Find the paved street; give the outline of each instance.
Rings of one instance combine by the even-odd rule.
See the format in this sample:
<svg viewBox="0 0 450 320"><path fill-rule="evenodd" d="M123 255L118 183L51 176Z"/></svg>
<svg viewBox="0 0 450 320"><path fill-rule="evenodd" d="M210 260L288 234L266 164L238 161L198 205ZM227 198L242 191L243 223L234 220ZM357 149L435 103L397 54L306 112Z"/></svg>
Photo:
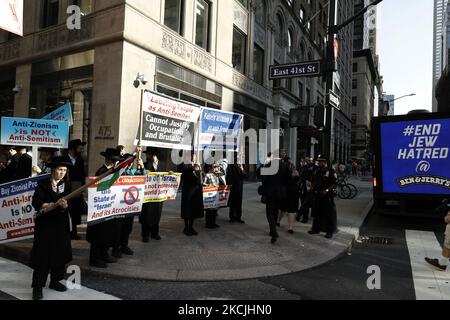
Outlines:
<svg viewBox="0 0 450 320"><path fill-rule="evenodd" d="M247 203L245 216L247 221L245 225L229 225L225 218L225 214L221 214L222 229L209 233L199 225L200 236L196 239L179 237L181 225L172 214L166 214L163 223L163 241L146 244L149 257L143 260L136 256L131 259L125 258L104 272L82 267L82 285L92 290L90 295L82 295L84 299L158 299L179 300L190 299L199 300L218 299L251 300L368 299L450 299L450 274L436 271L426 265L423 260L424 255L438 256L443 236L443 226L439 220L383 216L371 212L361 229L359 238L350 249L345 248L339 237L350 236L346 231L352 230L348 213L352 201L355 206L370 194L367 181L355 181L363 192L355 200L338 200L340 223L340 232L333 242L327 244L323 236L310 236L306 234L308 227L297 222L294 237L284 232L286 221L280 229L281 239L274 247L268 243L269 237L264 234L265 218L262 212L259 221L254 221L255 216L251 213L256 206L257 196L250 197ZM16 269L19 265L22 274L11 278L11 271L2 271L0 278L0 299L28 299L31 271L22 265L1 260L3 264ZM162 273L151 274L152 270L162 269L164 252L158 246L163 247L173 263L189 265L181 257L177 261L175 252L181 248L202 247L191 260L200 264L191 266L190 278L168 279L164 279ZM250 261L255 264L270 263L269 257L279 255L278 266L286 262L289 256L293 262L298 259L296 266L301 270L265 269L256 267L248 268ZM367 289L367 268L373 265L379 266L381 271L381 290L371 290ZM218 258L221 252L227 251L228 246L237 251L236 257ZM88 252L76 243L74 254ZM68 299L76 299L81 296L75 290L74 294L61 297ZM134 249L139 250L139 236L135 233ZM252 251L256 258L259 250L263 259L245 257ZM210 254L212 243L220 245L214 254ZM223 238L231 235L237 237L235 241L227 242ZM247 185L245 189L253 191L255 185ZM27 243L23 241L18 248L25 249ZM226 273L223 265L232 264ZM217 273L210 272L215 263ZM170 237L175 237L178 242L178 247ZM173 266L167 264L165 269L170 270ZM239 263L234 261L240 257L243 261ZM358 220L356 213L352 221ZM140 230L138 223L134 230ZM329 246L325 251L321 246ZM329 255L334 249L334 256ZM49 294L48 299L55 298Z"/></svg>

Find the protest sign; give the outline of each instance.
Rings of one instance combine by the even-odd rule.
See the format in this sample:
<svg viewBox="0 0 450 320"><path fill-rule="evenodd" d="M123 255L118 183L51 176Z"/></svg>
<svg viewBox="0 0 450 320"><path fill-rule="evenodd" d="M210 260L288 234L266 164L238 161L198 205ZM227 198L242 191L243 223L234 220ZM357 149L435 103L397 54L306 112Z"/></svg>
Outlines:
<svg viewBox="0 0 450 320"><path fill-rule="evenodd" d="M0 28L23 37L23 0L2 0L0 3Z"/></svg>
<svg viewBox="0 0 450 320"><path fill-rule="evenodd" d="M67 103L42 118L44 120L65 121L69 122L69 126L73 126L73 121L71 104Z"/></svg>
<svg viewBox="0 0 450 320"><path fill-rule="evenodd" d="M160 173L152 172L148 174L145 189L144 203L157 202L162 202L170 200L175 200L176 198L181 179L181 173L175 173L171 174L167 173Z"/></svg>
<svg viewBox="0 0 450 320"><path fill-rule="evenodd" d="M3 117L1 120L1 131L0 144L22 146L32 146L56 148L68 148L69 130L68 122L64 122L47 120L43 120L20 118L15 118Z"/></svg>
<svg viewBox="0 0 450 320"><path fill-rule="evenodd" d="M141 212L142 208L146 178L145 176L122 176L110 187L112 188L102 191L97 191L97 185L90 186L88 190L88 215L87 220L89 225L92 225L110 220L116 218L121 218L135 215ZM95 178L91 176L90 180L94 180Z"/></svg>
<svg viewBox="0 0 450 320"><path fill-rule="evenodd" d="M226 207L228 203L228 200L231 188L233 186L225 185L214 187L215 186L207 187L203 187L203 199L204 209L216 209L222 207Z"/></svg>
<svg viewBox="0 0 450 320"><path fill-rule="evenodd" d="M201 117L201 121L199 141L199 146L201 150L207 149L209 150L224 151L239 152L239 136L241 133L243 121L243 115L207 108L202 108Z"/></svg>
<svg viewBox="0 0 450 320"><path fill-rule="evenodd" d="M0 244L10 242L33 238L34 230L34 217L35 211L32 205L32 199L36 188L39 182L49 178L49 175L42 175L34 178L31 178L0 185Z"/></svg>
<svg viewBox="0 0 450 320"><path fill-rule="evenodd" d="M157 147L169 149L188 150L192 150L192 144L195 131L195 124L198 120L201 109L192 105L155 93L147 91L143 96L143 105L141 145ZM138 144L138 138L135 144Z"/></svg>

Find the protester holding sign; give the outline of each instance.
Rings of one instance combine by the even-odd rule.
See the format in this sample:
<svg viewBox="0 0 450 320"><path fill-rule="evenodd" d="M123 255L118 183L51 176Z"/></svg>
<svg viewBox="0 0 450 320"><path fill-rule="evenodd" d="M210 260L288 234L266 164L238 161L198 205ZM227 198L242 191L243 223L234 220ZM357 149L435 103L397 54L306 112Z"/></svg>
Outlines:
<svg viewBox="0 0 450 320"><path fill-rule="evenodd" d="M159 232L159 226L162 213L163 202L152 202L146 203L143 206L142 212L140 216L140 222L142 226L142 231L141 233L143 242L149 242L149 237L155 240L161 240ZM159 168L158 150L155 148L147 148L146 152L147 154L147 162L145 167L148 171L145 172L146 175L149 172L158 172Z"/></svg>
<svg viewBox="0 0 450 320"><path fill-rule="evenodd" d="M114 218L94 225L88 225L87 229L86 240L91 243L90 256L90 265L99 268L106 268L108 263L113 263L118 262L116 258L110 256L108 252L108 248L116 246L119 240L120 232L120 224L122 222ZM105 157L105 164L96 172L96 176L99 176L115 166L123 158L121 158L118 150L112 148L108 148L100 154Z"/></svg>
<svg viewBox="0 0 450 320"><path fill-rule="evenodd" d="M65 158L65 160L73 165L73 168L70 173L70 180L72 188L75 190L82 186L86 183L86 178L84 161L82 157L83 149L87 142L83 142L79 139L76 139L69 142L68 154ZM87 205L85 201L82 192L77 197L72 200L70 206L69 210L71 218L72 224L71 240L79 240L82 238L78 236L77 230L77 226L81 224L81 218L82 214L87 214Z"/></svg>
<svg viewBox="0 0 450 320"><path fill-rule="evenodd" d="M204 171L206 173L203 182L203 186L208 187L218 187L221 183L219 178L220 170L217 163L211 164L205 164ZM217 213L219 208L212 208L210 209L206 209L205 212L206 228L210 229L214 229L220 227L216 222Z"/></svg>
<svg viewBox="0 0 450 320"><path fill-rule="evenodd" d="M197 235L199 234L193 229L193 224L195 219L204 217L203 208L203 200L202 177L201 179L202 174L200 165L195 163L197 158L193 154L191 164L181 164L178 171L182 173L181 181L182 180L181 217L185 223L184 234L188 236Z"/></svg>
<svg viewBox="0 0 450 320"><path fill-rule="evenodd" d="M34 241L31 253L31 266L34 270L32 283L33 293L33 299L38 300L43 298L42 288L45 286L49 272L51 276L50 288L60 292L66 292L67 288L59 282L64 278L65 266L68 262L72 260L72 252L70 238L70 225L68 211L68 203L63 198L71 192L70 184L66 181L67 171L71 168L71 164L66 162L61 158L56 158L50 165L52 169L51 177L40 182L37 187L33 196L32 204L36 211L45 210L47 211L36 218L34 233Z"/></svg>
<svg viewBox="0 0 450 320"><path fill-rule="evenodd" d="M54 148L43 147L38 149L40 153L39 157L40 161L39 165L37 166L33 166L32 171L37 174L40 175L51 174L51 167L48 165L51 163L54 156L58 149Z"/></svg>

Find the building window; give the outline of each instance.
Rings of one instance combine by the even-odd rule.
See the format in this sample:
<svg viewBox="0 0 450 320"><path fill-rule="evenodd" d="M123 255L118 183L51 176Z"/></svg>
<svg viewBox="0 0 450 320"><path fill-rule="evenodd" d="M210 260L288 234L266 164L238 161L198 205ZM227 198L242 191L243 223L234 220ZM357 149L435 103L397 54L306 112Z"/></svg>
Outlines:
<svg viewBox="0 0 450 320"><path fill-rule="evenodd" d="M234 68L243 74L245 71L246 47L246 36L242 33L235 27L233 33L233 49L232 60L233 68Z"/></svg>
<svg viewBox="0 0 450 320"><path fill-rule="evenodd" d="M282 16L279 14L277 14L276 35L275 41L279 44L281 45L283 41L282 42L283 35L283 31L284 27L283 20Z"/></svg>
<svg viewBox="0 0 450 320"><path fill-rule="evenodd" d="M358 63L353 63L353 72L358 72Z"/></svg>
<svg viewBox="0 0 450 320"><path fill-rule="evenodd" d="M196 0L196 16L195 39L195 43L199 46L206 50L208 50L209 26L209 21L210 3L206 1L202 0Z"/></svg>
<svg viewBox="0 0 450 320"><path fill-rule="evenodd" d="M43 0L43 7L42 24L42 28L44 28L52 26L58 24L59 20L59 0Z"/></svg>
<svg viewBox="0 0 450 320"><path fill-rule="evenodd" d="M293 54L293 33L291 29L288 29L288 54L291 55Z"/></svg>
<svg viewBox="0 0 450 320"><path fill-rule="evenodd" d="M309 106L311 105L311 92L309 88L307 88L306 91L306 105Z"/></svg>
<svg viewBox="0 0 450 320"><path fill-rule="evenodd" d="M254 66L253 70L254 74L254 80L258 83L262 85L263 85L264 81L265 55L264 50L256 44L254 46Z"/></svg>
<svg viewBox="0 0 450 320"><path fill-rule="evenodd" d="M304 95L303 90L304 88L302 82L300 82L298 83L299 89L299 98L301 99L302 103L304 102L303 99L303 93Z"/></svg>
<svg viewBox="0 0 450 320"><path fill-rule="evenodd" d="M357 104L357 97L355 96L353 97L352 98L352 106L355 106L356 108Z"/></svg>
<svg viewBox="0 0 450 320"><path fill-rule="evenodd" d="M93 10L92 5L92 0L72 0L68 3L71 5L75 5L79 7L80 7L82 16L88 15L88 14L92 13Z"/></svg>
<svg viewBox="0 0 450 320"><path fill-rule="evenodd" d="M286 78L286 89L291 92L292 92L292 78L288 78L287 80Z"/></svg>
<svg viewBox="0 0 450 320"><path fill-rule="evenodd" d="M165 0L164 23L164 25L168 27L173 30L179 34L181 34L182 30L182 23L183 1L181 0Z"/></svg>
<svg viewBox="0 0 450 320"><path fill-rule="evenodd" d="M352 89L357 89L358 87L358 83L356 79L353 79L352 82Z"/></svg>
<svg viewBox="0 0 450 320"><path fill-rule="evenodd" d="M299 17L302 22L304 19L304 12L305 12L302 6L299 11Z"/></svg>
<svg viewBox="0 0 450 320"><path fill-rule="evenodd" d="M286 0L287 4L291 7L293 6L293 0Z"/></svg>

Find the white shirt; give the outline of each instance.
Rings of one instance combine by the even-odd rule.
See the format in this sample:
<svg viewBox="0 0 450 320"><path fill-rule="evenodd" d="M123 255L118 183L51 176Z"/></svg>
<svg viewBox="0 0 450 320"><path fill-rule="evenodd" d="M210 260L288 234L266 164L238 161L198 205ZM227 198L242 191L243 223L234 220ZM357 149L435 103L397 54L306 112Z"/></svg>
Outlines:
<svg viewBox="0 0 450 320"><path fill-rule="evenodd" d="M73 165L75 166L76 160L76 159L77 158L73 157L72 156L69 152L69 157Z"/></svg>

